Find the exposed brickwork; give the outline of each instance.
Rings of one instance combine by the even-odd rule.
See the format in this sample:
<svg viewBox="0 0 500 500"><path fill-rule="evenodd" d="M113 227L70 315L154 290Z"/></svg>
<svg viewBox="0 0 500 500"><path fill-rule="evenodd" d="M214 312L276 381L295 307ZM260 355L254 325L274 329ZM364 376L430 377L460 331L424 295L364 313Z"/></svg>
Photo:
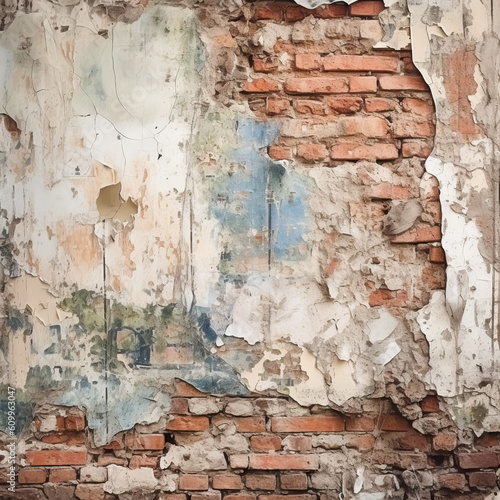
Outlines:
<svg viewBox="0 0 500 500"><path fill-rule="evenodd" d="M206 429L189 433L183 427L169 430L167 436L145 426L117 435L112 441L115 445L93 449L87 440L85 450L68 450L64 443L55 444L51 450L27 450L26 455L27 462L33 464L19 469L19 489L29 498L29 488L43 487L49 492L70 491L56 488L76 488L77 498L116 500L112 495L104 496L108 472L106 465L117 464L135 471L153 469L158 477L161 473L160 463L169 451L179 447L184 466L175 461L167 463L166 477L174 478L175 491L162 491L158 498L169 500L257 500L265 498L269 500L311 500L326 495L334 483L323 481L326 469L331 474L344 474L351 466L347 460L349 453L362 463L394 474L403 490L408 487L408 470L419 477L421 498L448 498L451 493L463 496L454 498L479 498L496 487L496 471L500 466L500 446L498 434L492 433L478 437L466 453L460 446L457 431L451 424L432 435L424 435L412 428L412 422L396 412L388 401L373 401L365 413L342 416L314 406L306 410L287 397L261 398L256 395L245 399L218 398L218 411L205 416ZM443 421L445 415L439 410L438 398L422 393L418 401L424 415L434 416L434 422ZM199 411L201 401L205 407L210 398L200 399L201 395L185 386L184 390L194 394L181 406L187 417L196 418L188 410ZM36 447L52 432L36 432L37 439L29 445ZM226 448L227 460L222 455L211 457L219 445ZM224 429L233 429L222 441L218 441ZM284 416L289 412L300 416Z"/></svg>
<svg viewBox="0 0 500 500"><path fill-rule="evenodd" d="M366 305L374 308L389 307L396 316L398 309L423 305L429 298L428 292L444 286L445 255L440 245L441 233L438 209L438 189L435 180L422 187L423 161L433 148L434 112L428 87L413 65L407 48L400 51L373 49L372 39L382 35L377 19L384 6L381 0L358 1L351 5L333 4L309 10L287 1L249 3L245 23L230 21L231 40L244 54L240 75L229 78L235 102L250 107L257 119L278 121L282 131L266 152L272 160L289 160L293 166L333 170L347 163L360 191L359 200L349 205L351 217L367 220L381 242L393 251L394 259L414 265L407 275L418 276L418 282L407 282L399 289L390 288L380 279L366 277ZM419 498L474 498L480 489L494 488L500 453L498 435L483 435L464 453L452 423L425 436L414 429L411 422L398 413L389 400L372 399L366 408L356 400L347 416L322 407L303 408L284 396L247 397L249 411L235 412L232 398L221 398L221 404L200 409L209 397L183 381L176 381L170 412L162 423L151 429L140 428L118 435L109 446L93 449L83 414L58 416L50 431L40 431L40 417L35 418L36 435L25 454L27 466L19 471L19 481L27 499L36 498L41 484L78 482L77 499L114 500L118 497L104 493L103 485L113 465L172 477L173 487L159 487L150 498L165 500L327 500L339 497L342 487L335 478L346 477L351 482L355 459L366 465L375 494L396 484L413 499L418 484ZM382 233L383 219L389 203L419 199L424 207L424 217L404 233L389 236ZM288 39L278 38L272 48L248 43L258 26L294 28ZM424 416L443 420L438 398L424 393L411 399L412 419L421 411ZM326 23L324 36L319 37L302 22L309 17ZM374 180L371 171L382 165L395 173L391 180ZM180 451L176 459L162 465L161 459L174 450ZM334 274L341 257L328 267L328 276ZM420 287L420 298L415 299L413 290Z"/></svg>

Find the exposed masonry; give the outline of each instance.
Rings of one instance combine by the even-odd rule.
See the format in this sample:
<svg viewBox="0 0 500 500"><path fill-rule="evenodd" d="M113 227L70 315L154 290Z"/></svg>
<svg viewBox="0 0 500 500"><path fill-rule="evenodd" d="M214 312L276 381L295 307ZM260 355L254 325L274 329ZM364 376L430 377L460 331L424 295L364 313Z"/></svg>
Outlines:
<svg viewBox="0 0 500 500"><path fill-rule="evenodd" d="M289 398L281 397L215 398L200 392L178 380L172 400L172 408L168 416L149 426L138 425L132 430L117 434L107 446L95 449L87 432L84 414L74 409L50 409L35 416L26 445L26 464L19 472L22 499L90 499L218 500L301 500L349 498L375 499L396 498L403 499L488 498L497 485L496 470L500 463L499 433L488 433L476 438L471 431L457 431L450 419L440 408L436 396L427 396L418 403L423 415L417 430L397 412L388 400L365 400L356 413L346 416L321 406L301 407Z"/></svg>
<svg viewBox="0 0 500 500"><path fill-rule="evenodd" d="M22 80L4 81L1 147L8 169L1 188L9 196L15 183L12 205L2 208L2 259L7 306L1 351L11 367L1 380L21 388L23 467L18 478L25 499L218 499L305 500L337 498L385 499L487 498L497 490L496 470L500 464L496 402L496 354L494 299L495 205L495 126L483 103L495 97L495 38L484 29L497 19L482 2L449 2L440 8L421 2L382 2L371 0L306 9L291 2L143 4L53 6L43 2L3 9L4 46L14 52ZM448 279L445 297L445 257L441 244L442 207L445 212L444 241ZM47 197L72 213L45 209ZM13 22L15 11L34 12ZM190 381L201 393L174 377Z"/></svg>

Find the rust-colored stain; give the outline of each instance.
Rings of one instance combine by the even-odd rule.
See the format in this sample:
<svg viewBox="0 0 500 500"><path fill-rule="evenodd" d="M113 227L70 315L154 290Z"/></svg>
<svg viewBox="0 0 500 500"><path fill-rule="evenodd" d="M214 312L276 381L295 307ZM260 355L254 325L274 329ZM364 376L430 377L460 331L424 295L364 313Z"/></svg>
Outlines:
<svg viewBox="0 0 500 500"><path fill-rule="evenodd" d="M120 234L117 240L122 250L122 254L124 259L123 268L123 273L128 276L132 278L133 273L136 269L136 265L131 256L135 248L131 240L131 226L129 225Z"/></svg>
<svg viewBox="0 0 500 500"><path fill-rule="evenodd" d="M63 222L59 222L57 226L57 234L65 236L59 236L59 243L71 260L73 264L89 268L94 268L100 265L102 261L102 250L94 231L93 226L87 225L76 225L68 231Z"/></svg>
<svg viewBox="0 0 500 500"><path fill-rule="evenodd" d="M442 59L444 75L445 75L444 84L450 104L455 112L450 121L450 126L452 130L461 134L465 139L470 140L482 135L482 130L474 121L469 100L469 96L474 95L477 89L477 83L474 78L474 73L473 69L477 63L477 58L473 48L467 48L464 50L459 50L451 55L444 55Z"/></svg>

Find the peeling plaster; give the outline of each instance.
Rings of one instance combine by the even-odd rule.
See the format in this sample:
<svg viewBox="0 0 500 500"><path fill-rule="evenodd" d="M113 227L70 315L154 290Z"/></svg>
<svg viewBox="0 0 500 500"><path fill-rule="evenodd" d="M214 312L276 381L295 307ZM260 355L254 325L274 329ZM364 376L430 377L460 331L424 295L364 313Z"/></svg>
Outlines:
<svg viewBox="0 0 500 500"><path fill-rule="evenodd" d="M430 344L430 363L433 368L426 377L427 383L440 395L449 397L449 409L461 427L472 426L471 422L462 416L457 407L475 400L474 389L480 387L495 403L498 381L498 353L497 336L498 314L494 304L498 301L496 243L498 230L495 221L498 204L498 173L495 159L497 155L496 125L491 118L479 113L485 102L498 97L485 90L485 82L496 77L479 69L478 64L471 62L480 58L485 46L494 36L492 31L494 21L490 2L466 2L455 0L433 7L438 15L431 20L428 16L431 2L409 1L414 60L430 87L436 102L438 125L434 151L426 163L426 169L439 180L443 215L443 245L447 259L447 293L436 292L428 305L419 312L419 323ZM450 71L456 71L447 54L455 54L463 60L456 65L463 82L457 91L450 82ZM497 411L485 401L489 430L499 430L495 417ZM460 123L458 128L452 120L454 115L459 116ZM468 116L474 117L475 124L467 126ZM484 428L482 423L474 423L474 429ZM490 55L492 62L497 56Z"/></svg>
<svg viewBox="0 0 500 500"><path fill-rule="evenodd" d="M176 376L211 394L246 394L250 391L276 390L303 405L342 405L352 398L385 396L385 366L407 382L415 376L443 398L460 426L499 431L496 405L498 398L496 228L481 210L496 215L498 174L494 160L497 154L496 121L484 108L488 99L498 98L491 83L499 74L488 58L499 42L484 26L492 24L486 3L450 0L438 6L429 0L387 0L379 19L385 34L374 48L407 48L411 29L413 59L433 92L439 122L435 146L418 190L424 191L431 175L438 179L443 213L443 242L448 264L446 293L434 292L428 305L418 293L404 319L367 303L366 286L413 294L415 285L406 282L405 263L386 236L400 234L418 222L423 210L416 200L394 205L386 219L385 235L368 227L370 204L364 202L369 183L389 183L411 188L415 165L403 159L397 173L383 164L365 161L332 169L270 160L265 150L280 133L292 138L304 132L289 122L258 122L243 102L224 107L205 90L214 83L207 64L215 51L212 39L224 48L234 48L224 30L202 28L192 9L163 5L149 6L130 23L99 20L85 3L75 10L66 34L56 33L43 12L18 16L0 38L0 63L9 70L1 74L0 111L16 124L0 144L20 140L21 151L8 157L0 189L7 200L5 226L16 227L11 244L24 250L11 259L11 306L38 319L31 327L11 333L7 355L12 379L56 403L85 407L97 446L137 422L152 423L170 408L168 386ZM280 38L300 42L301 30L314 27L320 40L327 22L306 20L293 27L269 25L256 32L251 43L269 52ZM134 481L117 468L107 488L116 494L119 481ZM412 336L419 326L429 345L428 360ZM225 72L238 72L237 59L227 57ZM480 423L472 418L477 405L487 409ZM350 256L340 260L332 249L334 243ZM331 2L296 1L309 8ZM381 269L374 256L383 255L387 264Z"/></svg>

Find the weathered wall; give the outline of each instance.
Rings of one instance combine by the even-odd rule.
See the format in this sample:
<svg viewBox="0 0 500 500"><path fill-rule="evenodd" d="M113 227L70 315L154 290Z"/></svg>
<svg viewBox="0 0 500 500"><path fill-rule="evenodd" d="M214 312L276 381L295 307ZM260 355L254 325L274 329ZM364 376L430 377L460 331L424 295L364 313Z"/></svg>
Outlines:
<svg viewBox="0 0 500 500"><path fill-rule="evenodd" d="M5 6L0 41L1 74L2 247L4 315L1 342L2 382L17 388L21 450L47 450L26 455L27 466L108 465L152 467L142 474L151 490L190 490L175 482L157 483L161 469L198 473L231 468L233 486L249 466L225 460L252 451L278 451L276 470L288 470L289 451L305 451L299 490L349 498L440 498L454 491L494 491L495 452L462 458L462 452L498 444L495 436L475 443L470 432L499 432L496 363L496 132L496 45L493 6L477 2L416 2L369 1L321 6L311 11L292 2L152 5L52 4ZM109 452L82 446L102 446L137 423L139 432L154 433L156 455L139 458L138 447L125 441L109 459ZM170 457L199 452L204 446L216 449L217 467L209 460L188 471ZM234 433L238 421L227 396L255 397L259 393L276 399L237 400L257 426ZM180 401L174 379L186 380L213 398ZM325 412L325 419L298 422L299 429L282 428L273 415L307 415ZM276 443L300 429L315 448L296 449ZM122 493L107 485L77 488L78 497ZM87 420L76 415L78 429L54 416L67 414L61 407L79 406ZM210 419L188 416L177 429L161 420L177 414L216 415ZM25 469L26 483L45 483L47 469ZM66 469L65 485L62 495L73 495L76 473ZM44 495L55 498L57 472L51 469ZM357 415L363 427L352 426L344 415ZM250 456L250 469L267 470L258 461ZM269 440L272 448L256 449L252 443ZM40 488L24 494L42 498ZM275 493L295 490L279 484ZM260 405L278 405L277 414ZM402 469L429 471L404 475ZM185 437L188 430L204 432Z"/></svg>

